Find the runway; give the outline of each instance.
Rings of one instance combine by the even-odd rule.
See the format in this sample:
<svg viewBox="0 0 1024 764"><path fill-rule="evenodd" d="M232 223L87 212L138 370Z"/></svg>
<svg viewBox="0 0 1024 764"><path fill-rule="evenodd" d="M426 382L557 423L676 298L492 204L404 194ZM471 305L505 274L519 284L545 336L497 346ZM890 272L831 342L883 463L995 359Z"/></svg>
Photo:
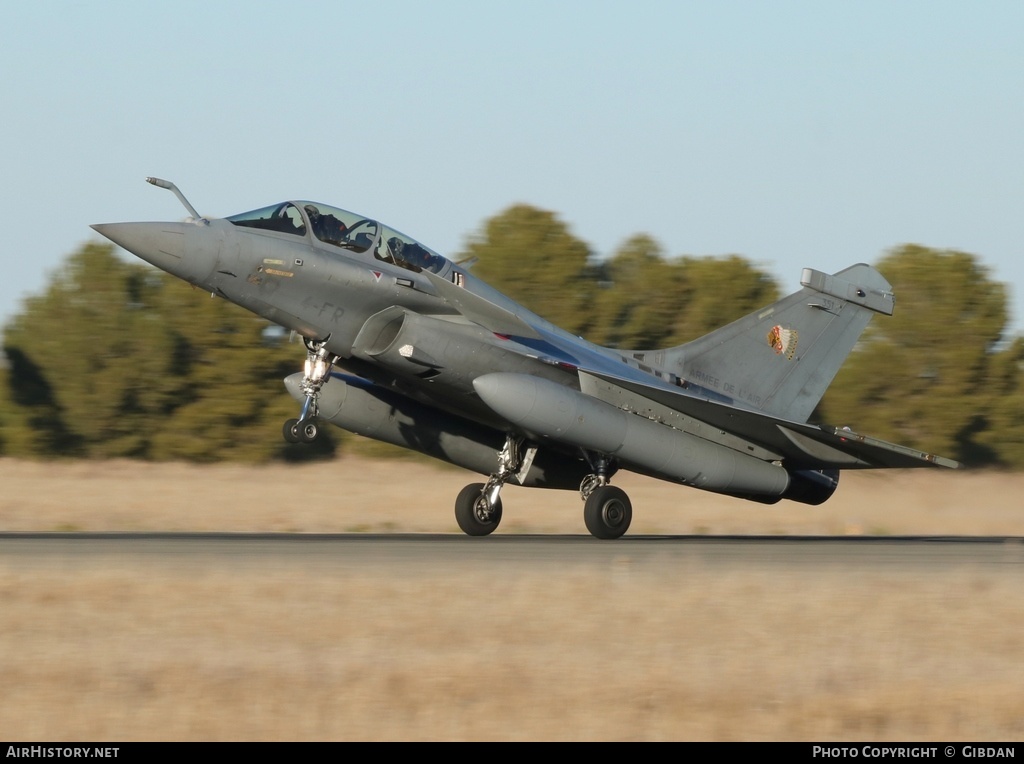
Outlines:
<svg viewBox="0 0 1024 764"><path fill-rule="evenodd" d="M1020 733L1021 705L1024 539L1017 537L859 537L638 535L602 542L582 534L497 534L481 539L454 534L0 533L0 669L6 692L0 731L23 739L200 740L422 740L1012 739Z"/></svg>
<svg viewBox="0 0 1024 764"><path fill-rule="evenodd" d="M695 564L743 570L762 567L829 568L842 567L851 570L876 570L880 565L924 569L966 565L1024 567L1024 537L937 537L677 536L627 536L614 541L599 541L587 535L496 535L480 539L453 534L79 533L1 533L0 558L12 563L47 565L63 562L154 561L215 564L219 560L231 564L380 567L397 571L403 567L442 569L469 563L503 563L561 567L626 562L636 566L651 567Z"/></svg>

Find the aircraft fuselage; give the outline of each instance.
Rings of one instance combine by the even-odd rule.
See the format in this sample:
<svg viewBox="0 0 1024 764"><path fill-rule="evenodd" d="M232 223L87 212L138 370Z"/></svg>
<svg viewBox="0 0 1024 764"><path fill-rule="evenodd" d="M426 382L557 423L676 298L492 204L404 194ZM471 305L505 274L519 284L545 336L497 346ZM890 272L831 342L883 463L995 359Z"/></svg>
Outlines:
<svg viewBox="0 0 1024 764"><path fill-rule="evenodd" d="M284 423L283 436L294 443L316 439L320 421L437 457L490 476L487 483L467 486L455 501L458 524L469 535L487 535L501 519L500 489L510 479L527 486L580 489L587 528L598 538L617 538L629 527L632 510L627 496L608 482L620 467L707 490L767 503L785 499L817 505L834 494L841 468L957 466L957 462L840 429L809 424L807 419L873 314L892 314L894 300L889 283L874 269L861 263L831 275L805 268L799 291L692 342L673 348L629 352L599 347L554 326L419 242L373 219L316 202L285 202L222 219L201 219L172 183L150 178L151 183L174 191L194 217L185 222L93 225L99 233L161 269L303 336L307 352L305 370L284 380L288 391L303 405L299 417Z"/></svg>

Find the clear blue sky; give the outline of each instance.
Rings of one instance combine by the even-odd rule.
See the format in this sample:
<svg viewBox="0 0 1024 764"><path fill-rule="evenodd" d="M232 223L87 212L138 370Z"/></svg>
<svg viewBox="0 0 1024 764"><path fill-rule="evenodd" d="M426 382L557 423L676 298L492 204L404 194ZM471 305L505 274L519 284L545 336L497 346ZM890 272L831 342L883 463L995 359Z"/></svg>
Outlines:
<svg viewBox="0 0 1024 764"><path fill-rule="evenodd" d="M376 217L446 254L456 254L486 218L519 201L553 210L599 255L610 255L630 234L649 233L672 255L741 254L772 273L785 291L795 288L804 265L832 272L857 261L875 262L888 248L907 242L974 252L1011 291L1014 331L1024 320L1024 2L532 2L179 2L22 2L6 4L0 29L0 219L1 223L0 322L19 312L23 297L42 291L65 257L94 236L89 223L181 219L186 214L172 195L142 182L148 174L174 180L202 214L224 216L288 198L310 198Z"/></svg>

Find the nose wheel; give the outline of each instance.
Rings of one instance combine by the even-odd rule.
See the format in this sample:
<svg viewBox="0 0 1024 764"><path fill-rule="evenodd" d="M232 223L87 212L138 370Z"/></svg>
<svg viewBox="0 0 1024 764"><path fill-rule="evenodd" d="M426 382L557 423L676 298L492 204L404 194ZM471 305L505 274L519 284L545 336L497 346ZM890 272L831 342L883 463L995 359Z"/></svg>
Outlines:
<svg viewBox="0 0 1024 764"><path fill-rule="evenodd" d="M283 427L283 435L285 440L290 443L311 443L316 440L319 434L319 424L315 418L310 418L303 420L293 418L286 421Z"/></svg>
<svg viewBox="0 0 1024 764"><path fill-rule="evenodd" d="M323 386L329 379L331 370L338 357L326 349L327 339L320 341L305 339L304 343L307 350L307 356L304 368L304 377L299 387L305 395L305 400L298 418L288 420L284 423L282 433L285 440L290 443L313 443L320 433L320 426L317 420L318 412L317 400Z"/></svg>

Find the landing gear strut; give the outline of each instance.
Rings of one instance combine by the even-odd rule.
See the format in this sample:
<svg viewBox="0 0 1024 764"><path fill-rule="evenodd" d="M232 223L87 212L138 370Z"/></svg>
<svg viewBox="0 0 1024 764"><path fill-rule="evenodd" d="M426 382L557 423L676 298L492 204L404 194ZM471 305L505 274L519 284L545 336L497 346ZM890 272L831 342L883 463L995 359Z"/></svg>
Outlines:
<svg viewBox="0 0 1024 764"><path fill-rule="evenodd" d="M492 474L486 484L477 483L468 485L459 493L455 505L455 514L458 525L467 535L476 536L488 535L496 529L501 520L502 510L500 491L504 484L518 474L527 470L532 462L536 449L526 449L526 454L524 459L523 439L509 435L502 450L498 454L498 471Z"/></svg>
<svg viewBox="0 0 1024 764"><path fill-rule="evenodd" d="M306 396L299 417L285 421L283 428L283 435L286 441L293 443L312 443L319 435L320 427L317 420L318 412L317 399L323 386L329 379L330 372L339 357L326 350L327 339L320 341L304 339L307 355L304 370L305 374L299 388Z"/></svg>
<svg viewBox="0 0 1024 764"><path fill-rule="evenodd" d="M632 513L631 503L626 493L621 489L609 484L609 479L615 470L612 460L603 455L594 456L585 452L584 455L594 472L582 480L579 493L584 501L584 518L587 529L597 539L615 539L621 537L626 531L631 523Z"/></svg>

